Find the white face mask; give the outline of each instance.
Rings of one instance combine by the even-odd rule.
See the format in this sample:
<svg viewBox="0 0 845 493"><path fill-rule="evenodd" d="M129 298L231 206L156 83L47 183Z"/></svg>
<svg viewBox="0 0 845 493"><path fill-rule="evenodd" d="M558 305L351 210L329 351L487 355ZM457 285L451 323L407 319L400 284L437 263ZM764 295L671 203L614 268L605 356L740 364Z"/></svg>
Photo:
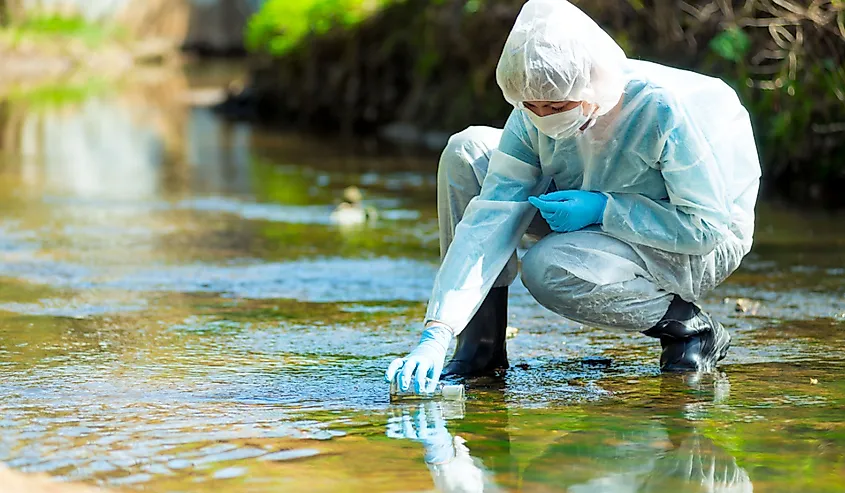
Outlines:
<svg viewBox="0 0 845 493"><path fill-rule="evenodd" d="M580 128L589 122L591 127L593 122L591 118L592 114L588 115L584 115L580 105L570 110L541 117L537 115L529 109L523 108L532 122L540 132L556 140L568 138L581 133Z"/></svg>

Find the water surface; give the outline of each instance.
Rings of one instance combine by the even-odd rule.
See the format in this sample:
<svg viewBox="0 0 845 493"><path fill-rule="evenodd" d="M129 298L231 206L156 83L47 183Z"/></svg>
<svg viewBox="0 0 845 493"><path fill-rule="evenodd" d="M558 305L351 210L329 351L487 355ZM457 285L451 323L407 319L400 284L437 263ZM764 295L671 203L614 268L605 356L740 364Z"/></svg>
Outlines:
<svg viewBox="0 0 845 493"><path fill-rule="evenodd" d="M226 84L230 72L191 67L187 71L48 100L20 97L0 103L0 436L0 459L17 469L132 491L431 491L564 491L577 492L844 491L845 479L845 216L761 206L756 247L739 272L703 302L733 331L735 347L718 374L697 379L658 375L656 342L639 335L601 331L562 320L536 304L521 285L512 288L510 324L521 329L509 346L513 368L500 380L470 380L467 403L390 404L381 375L389 360L413 348L438 261L435 197L436 155L375 149L367 142L338 142L224 122L208 109L191 105L193 93ZM339 228L329 218L345 186L357 185L380 216L375 224Z"/></svg>

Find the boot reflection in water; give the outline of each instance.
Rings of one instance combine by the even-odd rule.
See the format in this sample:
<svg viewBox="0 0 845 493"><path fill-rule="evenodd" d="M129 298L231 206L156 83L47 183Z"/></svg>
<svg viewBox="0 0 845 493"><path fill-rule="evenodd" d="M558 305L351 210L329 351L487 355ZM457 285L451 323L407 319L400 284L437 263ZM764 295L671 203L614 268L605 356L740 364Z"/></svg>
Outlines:
<svg viewBox="0 0 845 493"><path fill-rule="evenodd" d="M719 442L733 443L737 439L728 428L701 426L716 404L728 398L729 384L723 375L690 378L686 375L667 375L660 377L660 389L639 406L584 406L574 417L564 418L554 432L558 437L531 459L519 479L525 491L548 491L548 485L554 485L554 491L566 491L570 493L646 493L655 492L712 493L722 492L743 493L753 491L753 484L748 474L729 451L719 446ZM518 429L537 428L527 420L514 425ZM550 416L540 414L541 418L548 421L545 426L556 423ZM518 444L513 448L531 448L529 444ZM541 436L535 432L532 437Z"/></svg>
<svg viewBox="0 0 845 493"><path fill-rule="evenodd" d="M749 493L753 491L753 484L747 472L737 464L736 458L715 443L713 438L707 436L696 424L707 416L713 405L726 401L730 393L730 386L727 376L721 372L706 376L690 375L678 379L662 378L659 399L668 407L674 403L674 408L660 409L661 421L667 430L669 441L673 447L657 460L653 469L646 478L640 491L645 492L679 491L709 493Z"/></svg>
<svg viewBox="0 0 845 493"><path fill-rule="evenodd" d="M644 493L674 491L710 493L753 493L753 485L747 472L737 464L736 458L732 456L689 424L685 423L686 427L681 429L672 426L668 427L669 440L675 447L666 453L655 462L654 469L645 477L641 488L636 491Z"/></svg>

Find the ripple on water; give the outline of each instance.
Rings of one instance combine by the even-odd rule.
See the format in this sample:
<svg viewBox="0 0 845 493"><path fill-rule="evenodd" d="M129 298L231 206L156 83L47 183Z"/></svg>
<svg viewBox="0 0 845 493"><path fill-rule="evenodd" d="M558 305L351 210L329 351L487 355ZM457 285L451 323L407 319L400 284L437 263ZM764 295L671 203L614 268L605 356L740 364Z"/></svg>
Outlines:
<svg viewBox="0 0 845 493"><path fill-rule="evenodd" d="M215 479L230 479L238 477L245 475L248 471L248 469L244 467L228 467L214 472L212 476Z"/></svg>
<svg viewBox="0 0 845 493"><path fill-rule="evenodd" d="M148 305L147 301L142 299L129 302L122 300L99 300L95 302L88 302L80 300L54 298L52 299L43 299L36 303L20 303L16 302L6 303L0 303L0 310L25 315L33 315L81 319L108 314L139 311L144 310Z"/></svg>
<svg viewBox="0 0 845 493"><path fill-rule="evenodd" d="M140 271L117 276L89 267L47 260L4 262L0 259L0 275L52 286L79 289L107 288L128 291L198 293L220 293L238 298L261 299L282 298L313 302L418 301L427 300L436 268L430 264L413 260L382 257L370 259L351 259L337 258L279 263L260 263L226 266L201 264L169 267L153 267Z"/></svg>
<svg viewBox="0 0 845 493"><path fill-rule="evenodd" d="M305 448L307 449L300 449L284 450L268 454L261 457L261 460L266 461L287 461L310 457L316 456L320 453L319 450Z"/></svg>
<svg viewBox="0 0 845 493"><path fill-rule="evenodd" d="M223 212L235 215L248 220L260 220L296 224L332 224L330 214L335 206L329 205L299 206L267 203L252 203L239 201L224 197L209 197L185 200L178 203L176 207L207 212ZM378 218L393 221L418 219L420 215L419 211L398 209L378 210Z"/></svg>

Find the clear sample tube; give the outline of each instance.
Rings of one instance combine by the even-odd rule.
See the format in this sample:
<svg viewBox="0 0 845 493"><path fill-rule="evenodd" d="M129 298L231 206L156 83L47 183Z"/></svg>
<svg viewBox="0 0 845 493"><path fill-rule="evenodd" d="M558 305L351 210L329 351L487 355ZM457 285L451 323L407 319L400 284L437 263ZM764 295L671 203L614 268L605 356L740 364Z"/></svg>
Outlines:
<svg viewBox="0 0 845 493"><path fill-rule="evenodd" d="M416 394L412 387L403 392L394 380L390 385L390 397L391 401L400 400L444 399L442 400L461 401L465 399L465 389L463 384L447 384L440 382L437 384L433 393L420 394Z"/></svg>

